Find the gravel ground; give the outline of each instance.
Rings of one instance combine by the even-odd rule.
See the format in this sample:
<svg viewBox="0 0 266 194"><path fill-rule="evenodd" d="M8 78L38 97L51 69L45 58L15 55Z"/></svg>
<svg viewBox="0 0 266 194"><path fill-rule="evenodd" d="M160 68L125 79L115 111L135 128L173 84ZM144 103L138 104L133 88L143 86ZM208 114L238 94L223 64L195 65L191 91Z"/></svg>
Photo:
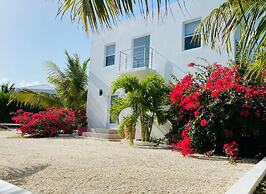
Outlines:
<svg viewBox="0 0 266 194"><path fill-rule="evenodd" d="M229 164L227 160L213 157L207 158L201 156L193 157L183 157L177 152L161 149L148 149L132 147L125 144L76 138L23 139L19 138L5 138L11 136L14 132L0 132L0 178L35 193L60 193L64 194L98 193L126 194L133 193L148 193L152 194L161 193L194 193L210 194L213 193L224 193L234 182L254 165L248 162L235 165Z"/></svg>

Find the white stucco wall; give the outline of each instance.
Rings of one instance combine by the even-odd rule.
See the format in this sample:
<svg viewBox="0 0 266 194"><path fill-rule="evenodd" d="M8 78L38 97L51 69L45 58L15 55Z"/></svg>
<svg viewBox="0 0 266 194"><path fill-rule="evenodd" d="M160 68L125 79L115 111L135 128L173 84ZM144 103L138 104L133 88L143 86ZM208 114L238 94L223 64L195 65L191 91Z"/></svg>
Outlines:
<svg viewBox="0 0 266 194"><path fill-rule="evenodd" d="M205 62L198 57L206 59L211 63L216 62L227 64L229 57L224 49L221 55L207 47L202 47L184 51L183 46L183 27L186 22L201 18L202 19L209 14L212 10L220 5L225 0L186 0L186 9L184 8L182 12L175 3L172 5L167 17L165 17L159 21L157 17L152 18L154 19L145 20L140 17L132 19L124 22L111 30L92 35L91 58L91 62L89 80L89 87L87 112L89 125L94 128L110 128L109 123L109 115L108 111L110 102L110 85L121 72L119 72L119 51L133 48L132 47L132 42L134 38L150 35L150 46L161 54L160 55L155 53L154 56L153 68L158 73L162 75L165 79L169 79L170 74L174 74L178 77L182 76L185 72L192 71L186 66L191 61L203 63ZM105 61L105 46L112 43L116 43L116 54L115 65L106 67L104 63ZM99 96L99 92L100 88L103 92L103 96Z"/></svg>

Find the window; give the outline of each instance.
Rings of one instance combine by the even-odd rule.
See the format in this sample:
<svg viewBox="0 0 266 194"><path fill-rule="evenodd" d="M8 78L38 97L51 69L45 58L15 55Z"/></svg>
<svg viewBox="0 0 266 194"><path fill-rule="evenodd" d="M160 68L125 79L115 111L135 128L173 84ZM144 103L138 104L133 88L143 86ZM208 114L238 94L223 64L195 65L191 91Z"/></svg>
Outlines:
<svg viewBox="0 0 266 194"><path fill-rule="evenodd" d="M112 106L117 98L118 98L118 95L112 95L111 98L111 105L110 103L111 107L112 107ZM108 121L112 124L117 124L118 122L118 117L114 119L112 119L111 115L110 117L110 121Z"/></svg>
<svg viewBox="0 0 266 194"><path fill-rule="evenodd" d="M194 33L196 29L200 23L200 20L196 20L198 21L189 22L191 23L186 23L184 26L185 30L184 35L184 50L187 50L200 47L201 45L200 34L195 34L195 40L192 40L193 38Z"/></svg>
<svg viewBox="0 0 266 194"><path fill-rule="evenodd" d="M110 45L106 46L105 51L105 66L110 66L115 64L115 44Z"/></svg>
<svg viewBox="0 0 266 194"><path fill-rule="evenodd" d="M143 67L145 66L149 66L149 56L150 50L149 52L150 46L150 35L134 39L133 42L133 68Z"/></svg>

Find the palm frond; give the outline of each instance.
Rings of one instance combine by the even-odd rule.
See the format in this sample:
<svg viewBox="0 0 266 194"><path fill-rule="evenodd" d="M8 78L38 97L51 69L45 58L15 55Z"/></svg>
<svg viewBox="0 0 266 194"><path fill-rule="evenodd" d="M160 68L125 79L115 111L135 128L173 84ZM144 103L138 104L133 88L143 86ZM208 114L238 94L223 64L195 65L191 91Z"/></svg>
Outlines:
<svg viewBox="0 0 266 194"><path fill-rule="evenodd" d="M265 54L266 56L266 50L262 50L256 54L256 58L254 62L249 65L246 71L245 75L245 79L248 80L258 83L266 82L266 78L264 74L264 71L266 71L266 59Z"/></svg>
<svg viewBox="0 0 266 194"><path fill-rule="evenodd" d="M209 44L214 49L220 51L221 45L226 45L227 53L232 51L231 43L232 39L232 34L239 30L240 30L240 37L239 44L241 51L248 52L250 56L264 45L266 41L266 2L263 0L228 0L217 8L212 11L201 23L197 29L195 33L201 33L202 35L204 45Z"/></svg>
<svg viewBox="0 0 266 194"><path fill-rule="evenodd" d="M131 92L136 90L140 88L140 86L139 81L137 77L126 74L124 74L120 76L112 83L112 93L116 91L118 89L123 88L125 91L125 93Z"/></svg>
<svg viewBox="0 0 266 194"><path fill-rule="evenodd" d="M117 23L122 16L129 17L133 17L137 7L142 15L147 16L156 8L159 15L162 5L167 10L170 0L137 0L139 1L133 0L74 0L59 0L60 5L57 14L63 16L68 12L70 12L71 19L80 21L84 27L85 31L88 32L89 30L96 31L98 30L99 26L106 27L110 28L112 25ZM179 2L179 0L176 1Z"/></svg>
<svg viewBox="0 0 266 194"><path fill-rule="evenodd" d="M119 97L120 98L116 98L110 109L111 118L114 120L117 119L122 110L123 110L130 107L130 103L127 98L123 98Z"/></svg>
<svg viewBox="0 0 266 194"><path fill-rule="evenodd" d="M63 107L63 105L59 98L52 94L43 93L39 93L29 90L23 90L21 91L12 93L11 95L11 99L12 99L30 106L38 106L43 108L54 107Z"/></svg>
<svg viewBox="0 0 266 194"><path fill-rule="evenodd" d="M80 58L78 54L75 53L71 56L68 51L65 51L66 58L67 60L66 64L67 66L65 70L61 70L58 65L52 62L47 63L49 71L48 77L48 81L54 85L57 93L57 96L62 99L62 101L65 107L76 109L84 108L86 106L87 98L86 98L88 86L87 64L89 63L89 58L82 63L80 62Z"/></svg>

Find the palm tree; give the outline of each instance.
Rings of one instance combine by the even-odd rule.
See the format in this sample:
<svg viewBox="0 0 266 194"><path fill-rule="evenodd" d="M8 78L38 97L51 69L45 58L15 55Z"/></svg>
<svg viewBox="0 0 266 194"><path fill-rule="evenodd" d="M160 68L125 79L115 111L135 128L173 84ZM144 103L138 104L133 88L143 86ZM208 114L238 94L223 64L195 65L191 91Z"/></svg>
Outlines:
<svg viewBox="0 0 266 194"><path fill-rule="evenodd" d="M126 92L126 96L117 98L111 108L111 115L113 118L117 118L121 111L126 108L130 108L132 113L125 118L120 124L119 129L123 132L125 126L132 132L139 118L141 126L141 133L143 141L149 141L155 119L156 119L159 124L163 124L166 120L165 113L162 107L165 102L167 97L168 89L162 77L156 74L152 74L148 76L141 81L136 77L129 75L120 75L120 77L112 83L112 92L114 92L118 89L122 89Z"/></svg>
<svg viewBox="0 0 266 194"><path fill-rule="evenodd" d="M72 20L76 20L80 21L83 25L86 33L89 29L93 31L98 30L99 26L111 27L112 25L117 23L122 16L130 17L133 16L137 6L139 8L139 12L143 15L148 16L156 7L159 13L162 5L167 9L170 0L150 0L152 1L144 0L137 0L139 1L131 0L59 0L59 4L58 15L64 16L68 12L70 12L71 18Z"/></svg>
<svg viewBox="0 0 266 194"><path fill-rule="evenodd" d="M85 109L86 105L87 97L88 77L86 72L89 59L84 61L83 63L80 62L80 58L76 53L71 57L66 50L65 53L67 60L67 67L65 70L61 70L58 65L51 61L47 62L48 68L48 81L55 86L56 94L40 93L28 90L24 90L13 94L13 98L17 100L26 104L32 105L36 105L40 106L44 108L55 106L56 107L64 107L73 109L78 110Z"/></svg>
<svg viewBox="0 0 266 194"><path fill-rule="evenodd" d="M57 93L57 97L61 99L64 106L69 108L76 109L85 108L87 100L88 84L87 65L90 59L88 59L81 63L78 54L74 53L73 57L69 55L69 54L66 50L65 53L67 60L67 67L65 71L60 69L58 65L51 61L47 62L49 71L48 76L48 81L54 85Z"/></svg>
<svg viewBox="0 0 266 194"><path fill-rule="evenodd" d="M11 93L15 91L15 86L14 88L15 84L11 84L8 82L5 83L3 83L0 87L0 92L7 93Z"/></svg>
<svg viewBox="0 0 266 194"><path fill-rule="evenodd" d="M238 63L240 62L246 63L246 66L244 66L246 73L246 77L252 80L264 80L261 76L262 71L266 66L265 62L266 34L266 0L227 0L221 6L213 10L201 23L196 32L202 34L203 44L210 44L212 48L220 50L220 45L225 44L228 52L231 52L231 37L233 33L239 31L240 35L240 39L238 43ZM261 60L260 62L257 60Z"/></svg>

